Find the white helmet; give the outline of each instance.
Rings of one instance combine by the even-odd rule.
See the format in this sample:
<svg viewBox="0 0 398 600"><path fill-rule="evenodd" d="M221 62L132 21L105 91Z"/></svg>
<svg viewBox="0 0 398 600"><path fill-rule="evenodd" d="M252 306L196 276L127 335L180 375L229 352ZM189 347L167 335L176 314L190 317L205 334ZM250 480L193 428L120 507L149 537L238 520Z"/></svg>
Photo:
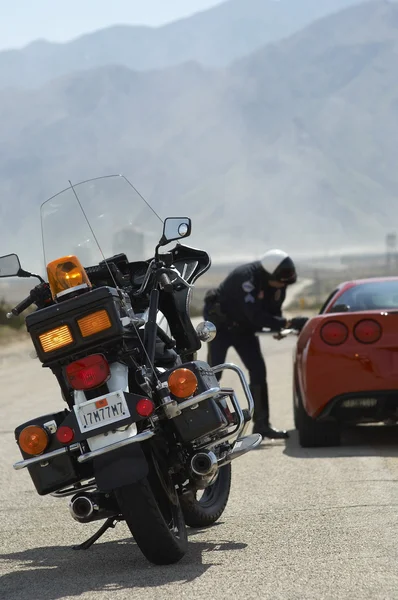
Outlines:
<svg viewBox="0 0 398 600"><path fill-rule="evenodd" d="M262 267L269 277L269 279L285 283L289 285L295 283L297 279L297 276L295 266L292 260L287 253L279 249L272 249L267 251L260 260Z"/></svg>

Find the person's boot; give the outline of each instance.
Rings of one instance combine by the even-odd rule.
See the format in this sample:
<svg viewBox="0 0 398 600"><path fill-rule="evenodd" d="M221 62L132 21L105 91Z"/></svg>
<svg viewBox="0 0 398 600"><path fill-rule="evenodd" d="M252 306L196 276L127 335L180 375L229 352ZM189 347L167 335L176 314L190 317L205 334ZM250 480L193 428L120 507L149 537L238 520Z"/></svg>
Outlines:
<svg viewBox="0 0 398 600"><path fill-rule="evenodd" d="M275 429L269 424L264 426L257 432L261 434L263 438L276 439L285 439L289 438L289 433L285 430L279 430Z"/></svg>
<svg viewBox="0 0 398 600"><path fill-rule="evenodd" d="M274 429L269 423L269 417L268 394L267 386L255 385L250 385L250 388L254 403L254 424L253 433L257 433L261 434L263 438L276 439L286 439L290 436L287 431Z"/></svg>

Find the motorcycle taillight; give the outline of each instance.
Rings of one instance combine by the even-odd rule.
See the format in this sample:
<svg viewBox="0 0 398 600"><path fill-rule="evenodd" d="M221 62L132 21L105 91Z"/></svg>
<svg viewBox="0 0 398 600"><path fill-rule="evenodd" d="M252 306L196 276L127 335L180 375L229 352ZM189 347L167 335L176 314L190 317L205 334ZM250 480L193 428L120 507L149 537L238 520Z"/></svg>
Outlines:
<svg viewBox="0 0 398 600"><path fill-rule="evenodd" d="M66 377L71 387L76 390L89 390L100 386L106 382L110 376L110 370L109 365L104 355L96 354L78 360L68 365L65 370Z"/></svg>

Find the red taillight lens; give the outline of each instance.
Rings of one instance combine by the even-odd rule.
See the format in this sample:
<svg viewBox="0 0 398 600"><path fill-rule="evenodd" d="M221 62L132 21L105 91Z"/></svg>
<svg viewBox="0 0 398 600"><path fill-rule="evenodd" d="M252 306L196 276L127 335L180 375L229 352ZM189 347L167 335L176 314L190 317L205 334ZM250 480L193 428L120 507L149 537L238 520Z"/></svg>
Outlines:
<svg viewBox="0 0 398 600"><path fill-rule="evenodd" d="M344 324L337 321L330 321L324 325L321 329L320 334L321 338L326 344L335 346L343 344L347 340L349 332L347 327Z"/></svg>
<svg viewBox="0 0 398 600"><path fill-rule="evenodd" d="M110 371L109 364L103 355L92 355L74 362L67 366L65 371L67 379L72 388L76 390L88 390L98 387L106 382L110 376Z"/></svg>
<svg viewBox="0 0 398 600"><path fill-rule="evenodd" d="M74 438L74 430L67 426L62 426L56 431L56 436L59 442L63 444L67 444L71 442Z"/></svg>
<svg viewBox="0 0 398 600"><path fill-rule="evenodd" d="M382 329L380 325L376 321L372 320L362 320L355 326L354 331L354 335L357 340L362 343L374 343L378 341L381 337L382 333Z"/></svg>
<svg viewBox="0 0 398 600"><path fill-rule="evenodd" d="M153 402L149 399L142 399L138 401L136 406L136 410L139 415L143 417L149 417L154 412L155 408L155 406Z"/></svg>

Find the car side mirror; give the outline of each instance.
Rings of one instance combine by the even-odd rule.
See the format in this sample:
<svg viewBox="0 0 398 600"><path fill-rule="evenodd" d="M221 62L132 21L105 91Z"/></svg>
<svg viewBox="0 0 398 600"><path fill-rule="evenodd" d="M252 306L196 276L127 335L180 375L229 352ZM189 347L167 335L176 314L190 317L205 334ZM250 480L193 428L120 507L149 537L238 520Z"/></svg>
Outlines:
<svg viewBox="0 0 398 600"><path fill-rule="evenodd" d="M15 254L11 254L0 257L0 278L19 276L20 272L22 271L20 262L19 257Z"/></svg>
<svg viewBox="0 0 398 600"><path fill-rule="evenodd" d="M187 237L191 234L191 219L187 217L169 217L164 220L163 234L158 246L163 246L167 244L172 241Z"/></svg>

